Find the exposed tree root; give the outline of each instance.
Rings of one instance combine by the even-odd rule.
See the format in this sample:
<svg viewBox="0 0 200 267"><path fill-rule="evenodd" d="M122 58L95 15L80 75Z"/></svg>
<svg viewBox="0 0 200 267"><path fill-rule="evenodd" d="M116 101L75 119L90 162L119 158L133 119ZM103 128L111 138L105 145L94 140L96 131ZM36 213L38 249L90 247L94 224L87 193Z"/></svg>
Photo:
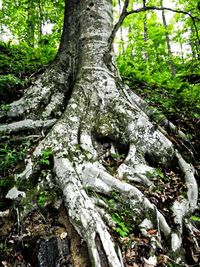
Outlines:
<svg viewBox="0 0 200 267"><path fill-rule="evenodd" d="M96 210L95 207L83 188L81 182L74 169L72 164L69 160L61 158L54 158L55 165L55 169L58 179L61 188L64 188L63 193L65 200L66 205L68 208L69 215L72 222L78 232L84 239L87 243L90 256L94 266L114 266L121 266L119 259L115 251L113 242L107 228L105 224ZM102 263L102 253L105 254L106 261Z"/></svg>
<svg viewBox="0 0 200 267"><path fill-rule="evenodd" d="M94 197L87 194L87 188L100 195L112 197L113 192L120 196L119 200L129 207L135 215L132 217L133 222L138 228L142 235L149 236L151 242L151 253L155 252L157 248L164 246L168 249L167 256L172 258L176 263L185 264L185 260L182 241L183 227L186 219L197 207L198 191L193 169L174 148L172 144L149 120L147 115L136 105L120 94L112 75L107 70L86 68L82 71L87 79L81 78L76 82L70 99L59 121L55 119L44 121L37 121L27 120L0 126L0 132L6 134L29 130L36 130L40 128L52 128L34 150L33 154L26 159L26 169L15 177L19 179L30 179L42 169L38 161L44 150L51 147L53 154L53 168L56 182L62 190L63 196L70 221L81 237L86 241L91 261L95 267L122 267L123 265L121 253L115 242L109 229L112 225L111 218L108 213L107 206L102 200L97 201ZM156 175L156 166L171 166L177 162L184 176L187 189L187 198L180 196L174 200L172 207L174 218L170 218L177 225L175 229L159 208L136 186L144 186L150 190L156 187L155 182L161 178ZM38 114L35 110L41 103L42 99L50 93L50 89L44 89L43 93L36 102L28 104L31 111L28 116L35 118ZM57 98L48 103L41 114L47 114L41 117L51 118L50 112L60 104ZM21 116L21 99L17 103L13 104L12 109L8 112L8 116L16 114ZM150 237L147 233L153 227L157 232L157 237ZM188 229L193 233L191 225L187 224ZM33 93L27 92L26 98ZM167 240L167 244L163 243L162 239Z"/></svg>
<svg viewBox="0 0 200 267"><path fill-rule="evenodd" d="M114 191L122 197L121 201L127 202L136 215L132 222L138 225L141 232L148 231L150 226L158 230L157 246L161 246L162 234L171 244L168 249L173 252L169 256L178 254L177 263L181 263L185 258L181 256L182 250L182 233L184 218L196 209L198 192L193 170L191 166L185 162L178 152L173 151L173 146L162 134L153 127L144 114L135 114L135 108L131 108L123 101L116 101L113 108L117 107L114 113L106 113L102 111L94 125L88 123L88 117L92 122L93 112L80 120L80 114L84 114L85 105L88 98L79 90L79 97L75 92L69 103L65 112L62 117L35 150L33 162L30 157L25 171L17 177L29 179L34 174L34 168L38 169L37 158L45 148L52 147L54 156L54 168L57 183L62 190L70 220L82 238L86 241L91 260L95 266L124 266L118 252L115 249L115 244L103 219L105 215L102 208L97 209L93 200L87 195L85 188L89 187L93 191L110 197ZM180 168L184 174L187 187L187 199L175 200L173 206L174 220L179 226L176 230L172 229L163 215L138 188L128 183L140 183L150 188L154 188L155 169L146 163L146 154L149 158L153 157L152 163L166 164L177 157ZM120 152L120 144L122 140L127 154L116 170L115 177L108 173L103 165L104 158ZM2 131L9 133L21 130L30 130L41 126L42 122L31 124L29 119L22 123L23 127L18 127L22 122L5 126L1 126ZM55 123L54 119L45 124L47 128ZM123 129L119 128L118 122L123 123ZM86 108L91 112L92 108ZM135 117L131 123L133 114ZM104 99L105 105L108 100ZM24 122L29 123L27 127Z"/></svg>
<svg viewBox="0 0 200 267"><path fill-rule="evenodd" d="M137 188L125 182L120 181L107 173L93 163L93 164L88 163L86 166L83 166L83 172L82 170L83 175L82 179L84 183L84 185L99 193L108 195L112 195L112 192L116 192L123 196L125 202L129 201L132 208L133 209L140 213L142 208L144 214L148 217L152 217L156 218L156 223L158 222L159 226L158 226L165 235L167 236L170 234L171 230L165 219L161 213L157 209ZM153 217L153 212L155 214Z"/></svg>
<svg viewBox="0 0 200 267"><path fill-rule="evenodd" d="M34 121L30 119L25 120L11 123L9 124L1 125L0 128L0 134L13 134L18 132L29 131L29 132L32 131L37 132L38 130L42 131L41 130L47 129L53 126L53 125L56 121L56 119L53 119L44 121L40 121L38 120Z"/></svg>
<svg viewBox="0 0 200 267"><path fill-rule="evenodd" d="M145 101L138 96L132 91L127 87L124 89L124 93L129 95L129 99L134 103L148 116L159 125L163 127L163 128L167 130L167 132L176 134L181 138L185 140L187 140L187 137L183 131L182 131L165 117L164 115L155 108L154 107L150 107ZM163 131L162 129L159 130Z"/></svg>
<svg viewBox="0 0 200 267"><path fill-rule="evenodd" d="M36 81L34 81L33 85L26 90L23 97L9 105L9 112L0 111L0 120L2 121L6 119L18 119L24 118L29 119L27 118L34 119L51 119L54 117L58 117L62 114L63 106L64 101L69 89L66 81L68 76L67 72L62 72L61 70L54 67L46 70Z"/></svg>
<svg viewBox="0 0 200 267"><path fill-rule="evenodd" d="M194 177L195 170L194 170L193 166L187 163L177 151L176 152L176 158L177 156L179 166L182 171L183 172L186 184L188 191L187 189L188 204L190 212L192 212L196 209L198 198L198 188L196 180Z"/></svg>
<svg viewBox="0 0 200 267"><path fill-rule="evenodd" d="M14 176L17 182L32 181L39 187L45 183L52 188L55 181L61 190L67 212L71 223L81 238L86 242L90 259L94 267L124 267L123 258L115 237L110 211L105 199L111 198L115 201L122 203L131 213L132 224L136 227L138 235L150 239L150 250L148 257L153 256L155 267L156 253L158 247L162 249L167 258L171 258L176 264L186 265L183 238L184 228L188 229L188 236L194 234L196 230L187 220L197 206L198 192L193 169L174 148L172 144L158 128L157 125L151 123L149 118L155 110L149 110L144 101L121 86L110 59L108 52L112 35L112 1L102 0L95 1L85 0L83 1L66 1L64 29L62 39L57 58L53 65L42 74L25 93L22 98L10 104L9 111L0 111L0 119L3 124L0 128L0 132L3 136L18 133L30 135L30 131L36 131L51 128L43 134L43 138L31 154L26 157L24 171ZM175 196L168 206L156 205L148 192L153 193L162 178L157 173L157 167L166 168L171 168L177 164L184 177L187 191L184 197L181 192ZM44 151L50 151L51 155L45 167L41 164L41 160L44 155ZM162 117L161 124L173 131L178 129ZM77 260L77 252L74 257L74 267L80 266ZM198 250L198 240L194 237L195 246ZM185 134L178 130L179 135L185 139ZM132 230L127 237L136 234ZM148 263L148 259L143 258L143 262ZM152 229L156 235L149 234ZM170 216L165 215L166 208ZM72 247L77 248L76 242Z"/></svg>

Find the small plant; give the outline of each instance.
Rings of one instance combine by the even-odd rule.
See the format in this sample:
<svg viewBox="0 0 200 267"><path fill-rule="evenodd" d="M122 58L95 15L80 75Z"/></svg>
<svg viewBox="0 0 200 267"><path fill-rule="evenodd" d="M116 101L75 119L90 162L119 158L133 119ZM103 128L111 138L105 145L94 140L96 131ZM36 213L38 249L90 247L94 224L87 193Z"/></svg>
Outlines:
<svg viewBox="0 0 200 267"><path fill-rule="evenodd" d="M134 231L133 223L133 217L135 217L134 211L132 209L129 205L129 203L126 203L124 200L123 196L122 196L117 192L113 191L112 193L112 197L109 199L104 199L108 206L109 215L110 214L112 219L115 223L116 227L114 229L119 235L121 237L125 237L129 235L130 233Z"/></svg>
<svg viewBox="0 0 200 267"><path fill-rule="evenodd" d="M41 152L39 163L42 165L44 165L49 166L50 164L50 160L52 157L53 153L51 148L48 148L44 150Z"/></svg>
<svg viewBox="0 0 200 267"><path fill-rule="evenodd" d="M17 150L17 148L13 148L8 145L9 144L3 144L5 145L0 145L0 171L4 172L6 170L11 168L18 163L18 162L23 160L25 155L25 151L24 147L20 146Z"/></svg>
<svg viewBox="0 0 200 267"><path fill-rule="evenodd" d="M116 168L113 166L106 166L107 170L109 173L109 174L114 175L116 172Z"/></svg>
<svg viewBox="0 0 200 267"><path fill-rule="evenodd" d="M197 221L200 222L200 217L196 216L192 215L194 216L192 216L189 218L193 221Z"/></svg>
<svg viewBox="0 0 200 267"><path fill-rule="evenodd" d="M163 173L163 171L159 168L154 168L156 169L152 172L147 172L146 174L148 178L152 179L157 178L167 182L167 180L168 182L170 178L166 175Z"/></svg>
<svg viewBox="0 0 200 267"><path fill-rule="evenodd" d="M116 224L117 225L116 229L115 229L117 233L120 233L118 234L122 237L126 237L129 233L129 229L127 228L123 219L118 213L113 213L115 214L111 214L113 215L111 216L113 220Z"/></svg>
<svg viewBox="0 0 200 267"><path fill-rule="evenodd" d="M0 75L0 89L2 89L6 86L8 88L18 85L22 85L23 83L20 79L16 77L12 74L9 74L5 75Z"/></svg>
<svg viewBox="0 0 200 267"><path fill-rule="evenodd" d="M124 154L112 153L111 152L111 157L117 161L122 160L126 157L125 156Z"/></svg>
<svg viewBox="0 0 200 267"><path fill-rule="evenodd" d="M38 197L36 202L37 202L38 207L40 207L40 208L44 207L48 199L48 195L47 191L43 191L39 193Z"/></svg>
<svg viewBox="0 0 200 267"><path fill-rule="evenodd" d="M0 110L4 112L8 112L10 109L10 105L8 104L3 104L0 106Z"/></svg>
<svg viewBox="0 0 200 267"><path fill-rule="evenodd" d="M112 152L109 156L104 158L104 165L109 173L112 175L114 175L115 174L117 169L122 162L123 162L125 158L125 154L113 153Z"/></svg>

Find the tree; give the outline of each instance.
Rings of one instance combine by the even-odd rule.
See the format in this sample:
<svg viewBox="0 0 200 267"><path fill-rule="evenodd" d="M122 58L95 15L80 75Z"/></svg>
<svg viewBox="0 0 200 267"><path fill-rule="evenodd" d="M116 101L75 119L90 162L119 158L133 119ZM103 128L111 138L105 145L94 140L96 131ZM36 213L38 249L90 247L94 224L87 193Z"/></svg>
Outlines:
<svg viewBox="0 0 200 267"><path fill-rule="evenodd" d="M147 24L147 15L145 12L143 21L144 25L143 33L144 39L144 43L146 43L148 39ZM148 54L149 53L145 52L145 59L148 64ZM146 0L143 0L143 6L145 9L146 1Z"/></svg>
<svg viewBox="0 0 200 267"><path fill-rule="evenodd" d="M0 31L3 36L4 30L8 31L10 36L16 41L20 44L25 44L31 47L37 47L44 46L43 39L45 39L45 35L43 31L46 24L51 24L53 33L52 36L56 41L61 34L61 28L63 17L62 11L64 4L62 0L46 1L39 0L33 1L20 0L15 3L9 0L3 0L1 9L2 9L0 20L2 30Z"/></svg>
<svg viewBox="0 0 200 267"><path fill-rule="evenodd" d="M24 181L48 177L58 185L62 192L66 209L71 223L81 237L86 242L92 266L123 266L121 251L112 237L108 225L112 225L111 216L107 213L108 205L104 204L95 196L114 197L116 201L122 202L130 211L133 223L137 225L137 229L151 240L150 254L155 255L157 248L167 248L167 255L178 263L185 262L185 256L182 239L183 227L187 228L194 241L193 230L187 217L196 209L198 197L198 191L193 169L182 157L162 132L162 128L158 128L150 122L148 115L151 111L140 98L123 85L116 67L111 46L113 36L112 25L112 4L110 0L67 0L65 8L65 16L61 41L58 52L54 62L26 91L22 98L10 104L8 109L1 110L0 117L1 121L0 132L3 136L17 134L41 133L42 139L31 154L27 157L25 170L16 176L18 180ZM151 191L156 188L156 184L162 176L154 166L171 167L175 164L179 167L185 179L187 197L177 197L172 204L172 217L176 226L171 226L167 218L159 209L136 184L142 185ZM157 228L157 236L150 237L147 231L152 228ZM45 176L41 171L45 160L49 167ZM112 170L110 162L115 162L116 169ZM125 1L124 11L129 4ZM164 126L167 120L162 120ZM126 237L127 231L122 227L124 231ZM89 194L90 191L97 194Z"/></svg>
<svg viewBox="0 0 200 267"><path fill-rule="evenodd" d="M167 24L165 14L163 9L162 11L162 16L163 24L165 29L165 33L167 46L168 52L169 62L171 69L171 73L173 79L175 76L175 68L172 58L173 57L170 43L170 39L167 27ZM161 0L160 3L161 4L161 8L163 8L163 0Z"/></svg>

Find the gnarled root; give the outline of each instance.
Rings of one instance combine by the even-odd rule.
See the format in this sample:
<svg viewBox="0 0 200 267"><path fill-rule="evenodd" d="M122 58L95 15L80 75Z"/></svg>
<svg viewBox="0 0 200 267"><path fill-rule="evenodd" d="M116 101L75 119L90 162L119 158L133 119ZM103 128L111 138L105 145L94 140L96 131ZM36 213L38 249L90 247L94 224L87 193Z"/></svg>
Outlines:
<svg viewBox="0 0 200 267"><path fill-rule="evenodd" d="M23 97L15 101L9 105L9 111L0 111L0 120L3 121L7 119L12 120L17 119L17 120L26 118L27 119L41 120L42 119L46 120L51 119L54 117L60 117L62 113L63 109L63 104L66 97L70 90L69 86L67 82L69 74L55 67L51 67L42 74L40 76L37 80L33 82L33 85L28 88L25 92Z"/></svg>
<svg viewBox="0 0 200 267"><path fill-rule="evenodd" d="M116 252L114 248L115 246L106 226L89 197L88 197L74 168L71 162L67 159L54 157L55 171L57 176L60 187L63 188L63 195L65 199L65 203L72 223L78 232L87 243L90 256L94 266L114 266L122 266Z"/></svg>
<svg viewBox="0 0 200 267"><path fill-rule="evenodd" d="M107 71L92 69L83 69L91 79L77 81L65 111L46 136L39 144L33 153L33 157L28 159L28 163L24 172L18 178L30 179L36 169L40 168L37 162L38 158L46 148L51 147L53 155L55 179L62 191L67 211L71 222L82 238L86 241L91 260L95 266L111 266L123 266L120 249L116 249L115 242L109 230L112 223L106 203L98 205L101 201L94 201L94 197L87 194L87 187L98 194L111 198L113 192L121 196L120 200L134 212L133 221L144 236L148 236L154 246L151 251L155 251L157 247L165 247L169 251L165 253L179 263L184 262L182 238L183 226L186 217L197 208L198 192L193 170L184 160L165 136L152 125L147 116L135 105L121 95L116 87L113 77ZM187 192L187 198L179 196L173 201L172 206L173 215L170 219L177 225L176 229L156 204L145 193L156 188L156 183L161 178L157 175L155 166L172 166L175 161L184 175ZM158 235L153 238L147 232L152 228L156 229ZM0 129L10 131L11 125ZM166 245L162 242L163 238L168 241ZM189 230L193 231L188 223Z"/></svg>

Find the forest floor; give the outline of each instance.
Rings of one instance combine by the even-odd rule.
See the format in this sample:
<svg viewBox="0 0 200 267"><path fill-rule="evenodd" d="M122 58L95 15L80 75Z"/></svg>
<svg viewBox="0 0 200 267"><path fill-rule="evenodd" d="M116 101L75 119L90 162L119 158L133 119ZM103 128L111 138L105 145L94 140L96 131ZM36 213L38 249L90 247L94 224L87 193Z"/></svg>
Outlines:
<svg viewBox="0 0 200 267"><path fill-rule="evenodd" d="M196 172L196 180L200 186L200 119L192 119L176 114L171 114L173 115L166 117L177 126L177 129L181 129L184 133L190 134L190 140L186 141L182 139L174 133L168 133L168 137L174 145L190 163L192 163L195 168ZM186 191L185 185L181 176L178 169L172 170L173 169L168 170L166 169L161 171L164 173L164 180L160 179L159 183L155 192L149 191L140 187L139 189L145 193L145 194L150 200L153 203L162 211L167 218L172 218L171 210L170 207L178 194L184 194ZM125 249L125 257L126 267L149 266L155 266L150 264L144 265L144 257L145 251L147 252L150 245L148 240L143 238L138 237L136 243L137 241L137 250ZM200 266L200 250L198 255L195 255L192 250L193 250L192 245L193 247L192 241L187 237L187 233L184 231L182 232L186 235L183 239L185 252L188 252L188 256L187 260L188 264L187 266ZM172 260L165 258L165 251L159 251L159 260L156 266L178 266ZM199 231L199 232L196 232L196 237L199 244L200 244L200 206L193 217L195 226ZM152 235L156 235L156 230L152 229L149 234ZM125 238L123 241L126 247L129 241ZM159 108L159 104L153 103L154 106ZM170 225L170 220L168 220L168 221ZM168 208L163 208L163 206ZM143 256L143 261L141 259Z"/></svg>
<svg viewBox="0 0 200 267"><path fill-rule="evenodd" d="M1 140L0 149L0 168L2 176L1 182L0 201L0 266L8 267L12 266L37 266L36 260L38 252L41 248L41 242L45 242L45 250L43 247L43 253L53 253L56 238L66 239L66 233L65 226L63 222L63 206L61 205L59 209L55 209L55 196L53 196L54 204L46 197L47 191L37 192L32 192L32 201L33 209L21 217L22 204L19 199L12 201L4 198L8 190L15 184L11 178L8 183L3 184L4 177L11 177L14 172L23 168L23 163L26 153L31 151L39 140L37 138L33 140L20 140L20 136L10 136L10 139ZM124 236L116 232L113 233L121 248L125 267L136 267L144 266L148 267L161 266L176 266L173 261L165 256L165 252L163 248L156 252L156 259L149 256L151 238L144 237L133 227L132 232ZM190 137L187 141L182 139L174 133L168 133L168 137L190 163L195 167L197 182L200 183L199 177L200 169L200 119L192 119L182 114L166 114L169 120L173 122L176 126ZM159 208L159 206L168 218L169 225L172 217L170 207L177 195L184 194L186 190L182 177L178 169L162 169L160 173L160 179L154 191L150 191L146 188L138 184L138 188ZM193 252L193 247L192 240L187 239L187 233L183 239L185 251L189 251L188 266L199 266L200 258L200 250L198 255ZM69 250L67 248L60 259L60 266L71 266ZM131 88L144 99L150 98L151 91L144 91L141 85ZM120 164L120 159L108 159L105 163L109 168L114 168ZM197 210L193 217L196 229L200 229L200 210ZM148 233L150 237L157 236L157 229L150 229ZM159 109L161 108L160 104L155 102L149 103ZM195 234L200 246L200 230ZM57 198L56 194L56 201L60 201ZM167 207L163 210L163 206ZM127 224L131 224L128 220Z"/></svg>

